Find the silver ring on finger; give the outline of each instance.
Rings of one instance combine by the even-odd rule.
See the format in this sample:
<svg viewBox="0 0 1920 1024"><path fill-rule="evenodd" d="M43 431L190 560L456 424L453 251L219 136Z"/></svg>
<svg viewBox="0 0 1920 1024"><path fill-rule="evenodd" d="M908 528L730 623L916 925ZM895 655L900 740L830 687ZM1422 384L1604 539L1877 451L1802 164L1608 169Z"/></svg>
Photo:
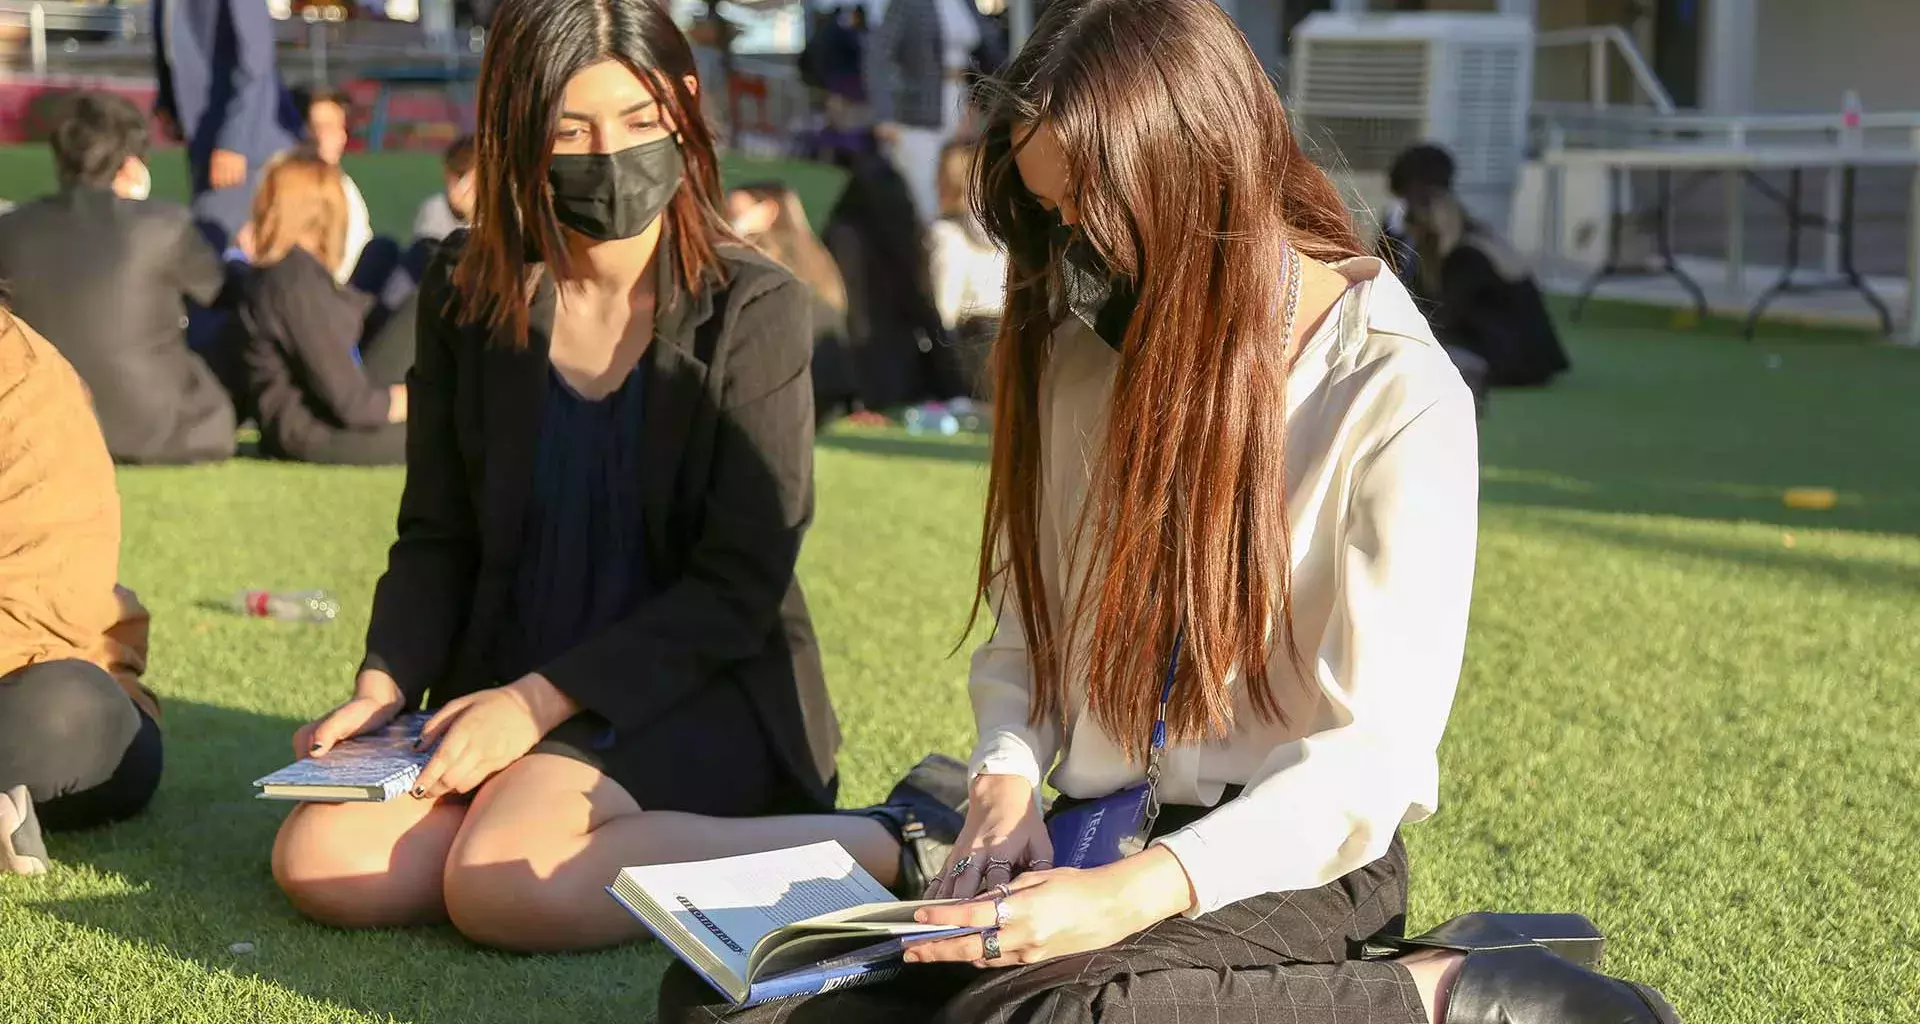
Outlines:
<svg viewBox="0 0 1920 1024"><path fill-rule="evenodd" d="M1007 904L1004 897L998 897L994 900L995 922L995 930L1005 927L1012 919L1013 915L1011 908Z"/></svg>
<svg viewBox="0 0 1920 1024"><path fill-rule="evenodd" d="M996 894L996 900L1004 900L1010 898L1012 894L1009 884L997 884L990 889Z"/></svg>
<svg viewBox="0 0 1920 1024"><path fill-rule="evenodd" d="M964 874L971 866L973 862L973 857L970 853L962 856L954 865L949 876L957 878Z"/></svg>
<svg viewBox="0 0 1920 1024"><path fill-rule="evenodd" d="M1013 865L1010 860L995 856L989 856L986 860L985 872L991 872L995 870L1002 870L1011 875L1013 871Z"/></svg>
<svg viewBox="0 0 1920 1024"><path fill-rule="evenodd" d="M982 932L984 959L990 961L1002 958L1002 952L999 942L999 928L990 928Z"/></svg>
<svg viewBox="0 0 1920 1024"><path fill-rule="evenodd" d="M1055 866L1052 861L1044 859L1036 859L1029 862L1029 870L1039 871L1050 870Z"/></svg>

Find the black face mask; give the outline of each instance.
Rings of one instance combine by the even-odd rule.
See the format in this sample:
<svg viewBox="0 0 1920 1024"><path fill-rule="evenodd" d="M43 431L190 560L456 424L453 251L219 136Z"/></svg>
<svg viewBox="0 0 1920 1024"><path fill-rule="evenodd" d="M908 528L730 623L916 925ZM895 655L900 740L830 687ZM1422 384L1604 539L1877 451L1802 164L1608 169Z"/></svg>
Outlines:
<svg viewBox="0 0 1920 1024"><path fill-rule="evenodd" d="M668 204L682 183L684 160L675 138L667 137L608 154L564 154L551 157L548 175L556 217L563 225L587 237L603 241L633 237L646 229Z"/></svg>
<svg viewBox="0 0 1920 1024"><path fill-rule="evenodd" d="M1058 275L1062 292L1058 301L1066 313L1071 313L1117 352L1122 349L1125 333L1138 302L1138 291L1131 280L1115 274L1095 248L1069 226L1060 223L1051 230L1055 251L1062 252Z"/></svg>

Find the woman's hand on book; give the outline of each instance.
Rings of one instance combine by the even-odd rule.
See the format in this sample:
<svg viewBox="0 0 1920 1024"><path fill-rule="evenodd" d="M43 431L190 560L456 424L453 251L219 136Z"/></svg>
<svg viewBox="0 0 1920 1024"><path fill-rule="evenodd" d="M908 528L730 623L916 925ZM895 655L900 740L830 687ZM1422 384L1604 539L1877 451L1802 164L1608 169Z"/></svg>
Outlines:
<svg viewBox="0 0 1920 1024"><path fill-rule="evenodd" d="M1184 912L1194 903L1190 883L1175 854L1162 847L1153 847L1113 864L1092 870L1058 869L1025 873L1009 884L1004 923L1000 923L992 896L963 903L924 907L914 914L917 922L963 928L997 928L998 959L986 960L984 936L975 934L911 945L904 955L907 962L957 961L988 967L1014 966L1105 948L1164 919Z"/></svg>
<svg viewBox="0 0 1920 1024"><path fill-rule="evenodd" d="M579 707L543 677L533 674L511 684L462 696L446 704L421 728L420 747L430 746L439 741L437 750L416 781L412 795L423 800L471 792L495 774L524 756L546 733L577 711Z"/></svg>
<svg viewBox="0 0 1920 1024"><path fill-rule="evenodd" d="M925 896L930 899L969 898L994 885L1008 883L1016 872L1040 865L1051 866L1052 846L1030 781L1015 775L978 774L970 784L968 818L940 876L930 882Z"/></svg>
<svg viewBox="0 0 1920 1024"><path fill-rule="evenodd" d="M354 697L318 719L303 726L294 733L293 743L297 757L318 757L329 751L338 743L380 728L389 723L403 707L404 698L396 682L385 672L370 669L362 672L356 682Z"/></svg>

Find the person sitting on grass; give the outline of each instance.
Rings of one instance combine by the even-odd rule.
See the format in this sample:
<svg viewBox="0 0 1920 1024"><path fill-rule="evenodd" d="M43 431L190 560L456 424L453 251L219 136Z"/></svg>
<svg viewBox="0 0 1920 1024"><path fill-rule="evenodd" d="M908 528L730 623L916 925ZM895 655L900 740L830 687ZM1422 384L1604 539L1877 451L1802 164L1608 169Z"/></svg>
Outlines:
<svg viewBox="0 0 1920 1024"><path fill-rule="evenodd" d="M1454 161L1443 148L1426 144L1410 148L1397 158L1389 174L1390 187L1405 209L1399 244L1413 255L1409 275L1414 291L1427 301L1436 334L1445 345L1472 353L1486 363L1488 382L1497 388L1542 386L1571 367L1541 293L1522 257L1510 244L1468 213L1453 190Z"/></svg>
<svg viewBox="0 0 1920 1024"><path fill-rule="evenodd" d="M475 227L448 240L422 282L405 488L387 570L374 593L365 657L349 700L295 733L296 753L317 756L420 705L435 710L423 737L436 748L410 795L382 803L299 805L282 825L271 856L275 879L297 909L318 922L361 929L449 921L477 944L522 951L584 950L638 939L645 929L603 890L623 866L715 857L837 839L881 882L917 892L929 858L899 840L917 819L952 841L960 822L950 809L916 805L911 792L885 806L833 815L839 735L795 564L813 510L810 294L790 273L737 240L725 224L713 132L700 116L694 54L663 0L504 0L494 14L480 77Z"/></svg>
<svg viewBox="0 0 1920 1024"><path fill-rule="evenodd" d="M940 216L929 228L930 274L936 304L954 350L958 367L972 397L988 398L985 363L1003 311L1008 258L990 238L969 205L969 190L977 147L970 144L952 144L942 153L939 184Z"/></svg>
<svg viewBox="0 0 1920 1024"><path fill-rule="evenodd" d="M807 288L812 298L814 353L811 368L817 425L850 410L858 394L846 340L846 290L837 265L811 229L797 192L779 182L758 182L735 187L728 195L729 223L742 238L794 273Z"/></svg>
<svg viewBox="0 0 1920 1024"><path fill-rule="evenodd" d="M412 228L412 246L419 247L424 243L436 245L458 230L470 224L473 212L477 155L475 138L470 134L455 139L443 152L442 167L444 188L422 202L416 213Z"/></svg>
<svg viewBox="0 0 1920 1024"><path fill-rule="evenodd" d="M49 866L41 831L89 828L133 816L149 803L159 783L163 763L157 699L139 682L147 657L147 614L131 592L117 586L121 515L112 460L90 409L85 385L71 365L24 321L0 310L0 873L38 874Z"/></svg>
<svg viewBox="0 0 1920 1024"><path fill-rule="evenodd" d="M992 89L977 187L984 223L1013 261L1004 320L994 351L995 417L976 595L996 617L995 633L974 655L970 690L978 731L965 827L929 897L965 901L916 909L918 922L970 931L907 946L905 969L878 984L734 1010L684 963L666 971L657 1008L660 1024L725 1022L1163 1024L1185 1021L1302 1021L1374 1024L1670 1024L1675 1017L1658 994L1560 958L1501 915L1467 915L1415 939L1402 938L1410 871L1399 831L1438 804L1438 749L1462 663L1475 554L1478 473L1473 401L1403 287L1359 246L1341 193L1303 153L1270 79L1230 17L1211 0L1052 0L1025 46ZM1055 847L1040 797L1045 778L1058 789L1052 823L1079 820ZM1366 954L1371 942L1411 950L1395 957Z"/></svg>
<svg viewBox="0 0 1920 1024"><path fill-rule="evenodd" d="M184 206L150 197L147 118L129 99L108 93L82 93L72 98L50 141L61 191L9 213L0 222L0 278L10 282L16 314L37 326L81 375L89 388L109 452L120 462L181 464L223 460L235 454L236 409L221 370L190 349L184 323L191 303L209 307L228 293L228 271Z"/></svg>
<svg viewBox="0 0 1920 1024"><path fill-rule="evenodd" d="M367 338L373 299L338 283L335 271L343 258L348 206L339 169L312 157L292 156L271 165L256 197L250 232L254 267L237 311L228 326L245 367L249 404L259 420L261 453L272 457L344 465L397 465L405 458L408 393L403 381L413 356L406 337L386 336L381 344Z"/></svg>
<svg viewBox="0 0 1920 1024"><path fill-rule="evenodd" d="M351 283L372 294L379 294L398 259L397 246L389 239L374 250L368 267L362 268L363 258L375 240L365 199L352 178L341 169L340 178L346 198L347 217L342 245L342 258L335 272L336 280L343 285ZM307 153L338 170L351 140L351 100L344 91L329 87L319 87L302 92L299 97L305 121Z"/></svg>

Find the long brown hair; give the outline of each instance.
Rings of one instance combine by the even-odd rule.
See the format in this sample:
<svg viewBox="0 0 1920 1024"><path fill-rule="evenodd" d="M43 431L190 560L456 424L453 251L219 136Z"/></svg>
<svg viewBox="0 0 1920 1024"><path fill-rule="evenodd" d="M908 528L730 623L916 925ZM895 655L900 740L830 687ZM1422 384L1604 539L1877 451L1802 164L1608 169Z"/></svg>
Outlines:
<svg viewBox="0 0 1920 1024"><path fill-rule="evenodd" d="M812 230L798 195L792 188L778 182L758 182L741 185L733 191L747 195L755 202L774 202L779 211L772 224L765 230L745 239L790 270L822 301L835 310L845 311L847 302L843 277L835 261Z"/></svg>
<svg viewBox="0 0 1920 1024"><path fill-rule="evenodd" d="M348 212L343 176L339 168L310 155L298 154L279 158L269 165L254 199L252 211L254 262L265 266L281 261L296 245L316 257L331 274L336 272L344 257Z"/></svg>
<svg viewBox="0 0 1920 1024"><path fill-rule="evenodd" d="M685 161L685 179L663 215L681 281L696 291L725 278L715 245L732 237L717 207L721 192L713 136L687 83L697 75L691 47L662 0L502 0L493 16L479 80L475 211L470 236L453 274L463 320L507 330L518 345L526 340L529 299L528 264L539 260L563 278L572 274L566 238L553 210L547 175L551 141L567 82L580 71L608 59L620 61L645 83L675 132Z"/></svg>
<svg viewBox="0 0 1920 1024"><path fill-rule="evenodd" d="M1177 637L1185 638L1168 724L1171 739L1194 743L1227 735L1235 722L1228 674L1237 667L1262 720L1281 718L1266 661L1275 640L1300 661L1292 632L1290 551L1284 463L1288 250L1326 261L1360 253L1347 208L1329 180L1301 151L1279 98L1241 33L1212 0L1053 0L1020 55L984 92L989 112L975 192L982 222L1010 253L1006 311L992 357L995 408L990 478L975 608L1001 586L1026 627L1033 681L1030 715L1035 724L1065 720L1070 672L1084 669L1090 715L1137 759L1147 749L1161 680ZM1059 590L1079 595L1065 611L1048 606L1038 543L1042 477L1039 397L1055 325L1049 281L1060 254L1048 237L1057 220L1023 185L1012 157L1037 125L1053 131L1067 158L1076 228L1138 292L1106 413L1107 429Z"/></svg>

